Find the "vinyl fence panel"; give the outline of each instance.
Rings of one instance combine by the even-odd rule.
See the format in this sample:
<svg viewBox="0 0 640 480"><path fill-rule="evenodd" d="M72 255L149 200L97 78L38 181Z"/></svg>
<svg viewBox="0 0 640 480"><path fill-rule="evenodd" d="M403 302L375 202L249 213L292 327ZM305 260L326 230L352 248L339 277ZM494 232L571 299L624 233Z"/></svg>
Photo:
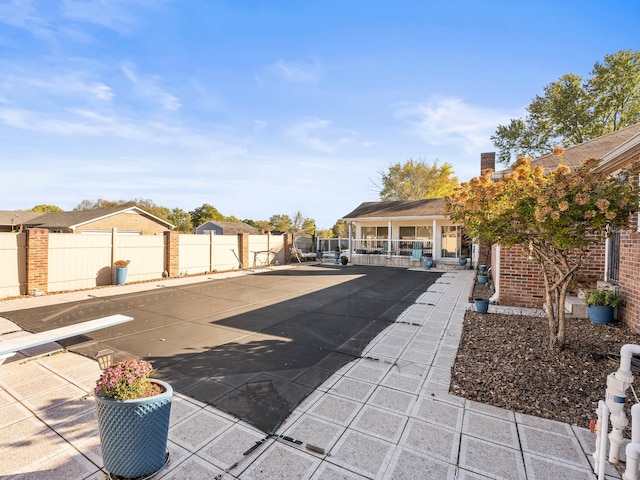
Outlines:
<svg viewBox="0 0 640 480"><path fill-rule="evenodd" d="M26 293L26 235L23 233L0 233L0 298L16 296Z"/></svg>

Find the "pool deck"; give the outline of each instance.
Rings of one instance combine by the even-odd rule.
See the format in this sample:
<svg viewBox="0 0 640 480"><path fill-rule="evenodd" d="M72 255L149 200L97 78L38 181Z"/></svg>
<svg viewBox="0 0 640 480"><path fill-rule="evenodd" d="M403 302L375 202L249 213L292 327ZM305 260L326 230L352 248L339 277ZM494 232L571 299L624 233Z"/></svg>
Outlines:
<svg viewBox="0 0 640 480"><path fill-rule="evenodd" d="M247 454L266 434L233 417L175 391L173 400L169 436L170 462L153 478L162 479L419 479L527 479L594 479L591 459L596 436L587 429L505 410L449 395L450 370L456 355L473 280L473 271L447 271L409 308L369 344L361 358L344 366L298 405L276 433ZM15 356L0 367L0 479L81 479L104 480L94 399L91 393L100 370L95 360L64 351L51 355L27 357ZM0 301L0 335L16 330L14 323L2 319L2 312L87 298L87 291ZM94 296L128 293L156 287L161 281L92 290ZM615 469L607 466L607 480L622 478ZM166 280L170 282L198 282L199 277ZM238 271L232 275L260 274Z"/></svg>

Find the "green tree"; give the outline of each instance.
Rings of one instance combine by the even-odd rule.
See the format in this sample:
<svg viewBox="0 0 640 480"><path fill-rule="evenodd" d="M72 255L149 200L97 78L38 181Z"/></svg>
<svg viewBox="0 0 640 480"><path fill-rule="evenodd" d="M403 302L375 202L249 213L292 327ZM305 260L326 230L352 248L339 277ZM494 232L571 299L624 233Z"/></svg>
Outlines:
<svg viewBox="0 0 640 480"><path fill-rule="evenodd" d="M167 216L167 220L175 226L175 230L184 233L188 233L193 230L193 226L190 213L178 208L173 208Z"/></svg>
<svg viewBox="0 0 640 480"><path fill-rule="evenodd" d="M171 212L168 208L158 205L150 199L137 198L130 200L108 200L100 198L95 201L87 199L82 200L74 209L75 211L108 208L125 208L135 206L161 219L169 221L168 218Z"/></svg>
<svg viewBox="0 0 640 480"><path fill-rule="evenodd" d="M498 150L498 160L507 166L516 158L523 156L540 156L551 153L555 145L567 147L613 132L640 121L640 52L629 50L623 50L614 54L606 55L602 63L596 62L588 80L574 74L568 74L544 87L544 95L535 97L526 110L528 115L523 119L513 119L506 125L499 125L491 139Z"/></svg>
<svg viewBox="0 0 640 480"><path fill-rule="evenodd" d="M224 220L224 216L214 207L208 203L204 203L202 206L198 207L193 210L189 212L193 225L197 227L208 221L213 220Z"/></svg>
<svg viewBox="0 0 640 480"><path fill-rule="evenodd" d="M290 232L293 226L293 222L291 218L287 215L274 215L269 218L269 223L272 230L276 230L284 232Z"/></svg>
<svg viewBox="0 0 640 480"><path fill-rule="evenodd" d="M629 180L626 175L610 176L593 170L599 163L591 158L573 172L561 163L551 174L545 175L543 167L532 168L529 158L520 158L509 175L498 181L492 181L488 171L481 176L463 184L455 194L447 198L447 212L451 219L463 225L469 234L488 244L498 243L507 246L518 246L540 266L545 288L545 301L548 317L550 346L562 348L565 342L565 319L564 306L568 288L589 254L590 249L604 241L609 227L628 228L630 215L638 209L638 182ZM638 172L637 165L632 171Z"/></svg>
<svg viewBox="0 0 640 480"><path fill-rule="evenodd" d="M333 236L340 238L348 238L348 225L346 221L342 220L338 220L334 225L331 230L333 234Z"/></svg>
<svg viewBox="0 0 640 480"><path fill-rule="evenodd" d="M29 211L36 212L48 213L55 212L61 212L65 211L56 205L40 204L35 206Z"/></svg>
<svg viewBox="0 0 640 480"><path fill-rule="evenodd" d="M448 163L438 164L438 160L428 163L422 160L416 161L409 159L404 164L398 163L389 166L387 171L379 171L381 185L374 184L374 188L378 191L380 199L384 201L401 200L414 200L430 198L441 198L452 193L458 184L458 179L453 174L453 167Z"/></svg>

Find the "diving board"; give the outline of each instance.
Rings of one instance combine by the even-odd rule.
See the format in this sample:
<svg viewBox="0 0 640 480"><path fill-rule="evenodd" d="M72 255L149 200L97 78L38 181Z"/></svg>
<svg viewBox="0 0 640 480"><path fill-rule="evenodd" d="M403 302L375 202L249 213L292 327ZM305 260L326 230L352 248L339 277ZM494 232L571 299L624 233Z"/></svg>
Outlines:
<svg viewBox="0 0 640 480"><path fill-rule="evenodd" d="M116 314L76 324L58 328L33 334L16 337L4 340L0 336L0 365L7 358L20 351L60 340L84 334L93 331L132 321L133 317L126 316L121 314Z"/></svg>

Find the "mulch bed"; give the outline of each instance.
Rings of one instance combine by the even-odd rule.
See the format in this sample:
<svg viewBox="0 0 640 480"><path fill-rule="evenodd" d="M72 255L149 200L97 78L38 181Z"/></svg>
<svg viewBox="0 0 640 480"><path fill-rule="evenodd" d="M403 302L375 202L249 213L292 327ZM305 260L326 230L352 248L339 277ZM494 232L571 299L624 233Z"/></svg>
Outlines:
<svg viewBox="0 0 640 480"><path fill-rule="evenodd" d="M568 318L566 326L566 345L563 350L555 351L549 348L548 318L501 314L484 314L468 311L465 315L463 331L452 374L450 394L522 413L588 427L590 420L596 418L595 411L599 400L604 399L607 375L618 369L620 348L623 344L640 342L640 335L634 334L625 326L617 322L607 325L592 324L588 319Z"/></svg>

